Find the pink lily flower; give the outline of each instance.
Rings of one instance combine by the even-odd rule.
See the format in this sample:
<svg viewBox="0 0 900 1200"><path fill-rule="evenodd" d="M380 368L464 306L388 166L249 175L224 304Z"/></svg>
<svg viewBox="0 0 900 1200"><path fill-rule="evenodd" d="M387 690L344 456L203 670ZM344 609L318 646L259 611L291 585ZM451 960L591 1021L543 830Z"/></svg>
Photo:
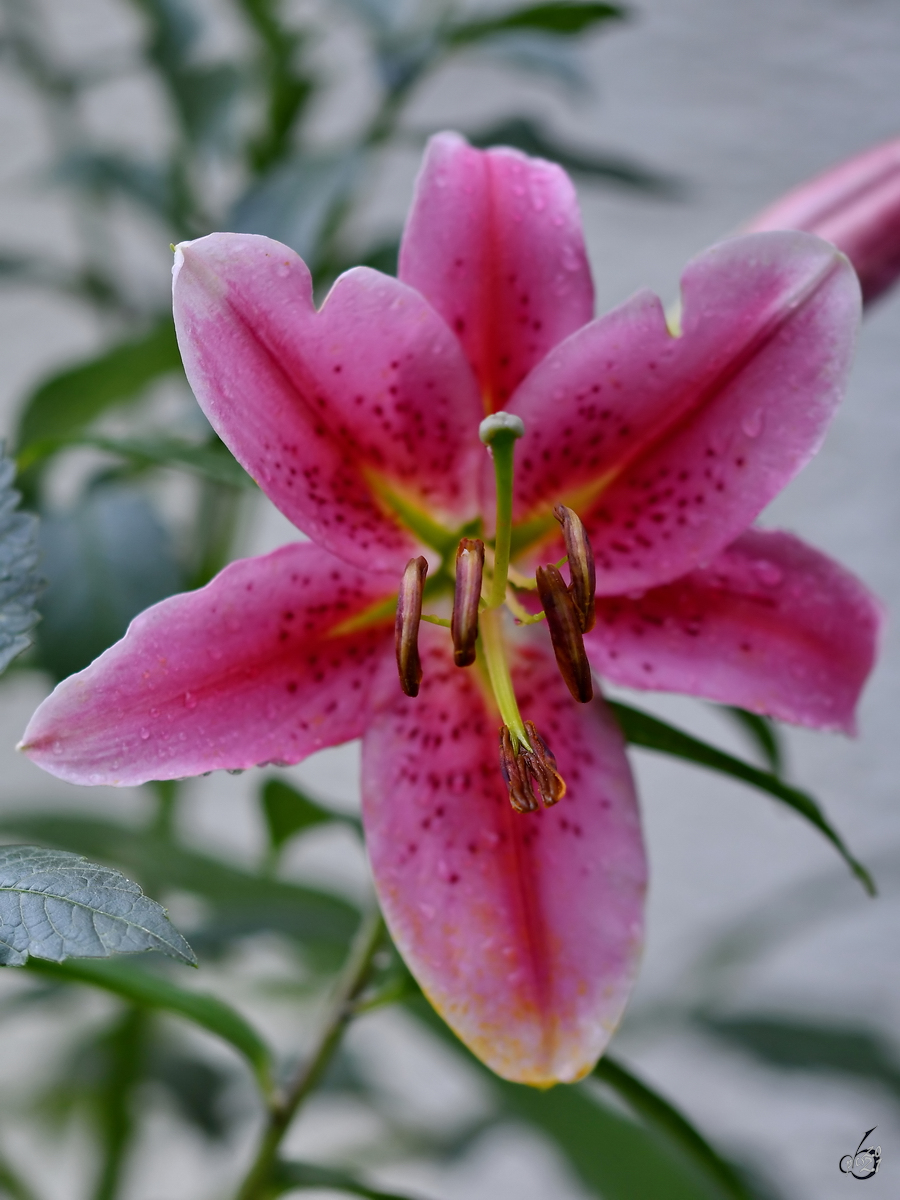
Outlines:
<svg viewBox="0 0 900 1200"><path fill-rule="evenodd" d="M584 654L612 681L691 692L812 726L850 730L855 702L873 659L878 610L865 588L838 565L786 534L746 530L758 513L816 451L844 387L859 316L859 287L847 260L822 240L798 232L755 235L717 245L690 264L683 278L683 333L670 333L658 298L644 292L597 321L574 189L560 168L504 148L481 152L448 133L430 142L402 245L399 280L359 267L340 277L317 312L306 265L288 248L261 237L218 233L177 248L174 311L188 377L211 423L276 505L313 540L230 565L204 589L156 604L89 668L61 684L32 717L22 747L44 769L75 783L128 785L228 768L295 763L319 748L363 737L363 818L377 893L394 940L431 1001L471 1049L503 1077L541 1086L583 1077L604 1050L625 1006L640 954L646 869L635 795L620 731L592 685ZM552 639L537 618L536 583ZM569 584L552 564L568 554Z"/></svg>
<svg viewBox="0 0 900 1200"><path fill-rule="evenodd" d="M793 189L759 214L745 227L749 231L792 229L811 232L831 242L847 256L858 273L865 303L869 303L891 287L900 275L900 141L900 137L876 146L833 167Z"/></svg>

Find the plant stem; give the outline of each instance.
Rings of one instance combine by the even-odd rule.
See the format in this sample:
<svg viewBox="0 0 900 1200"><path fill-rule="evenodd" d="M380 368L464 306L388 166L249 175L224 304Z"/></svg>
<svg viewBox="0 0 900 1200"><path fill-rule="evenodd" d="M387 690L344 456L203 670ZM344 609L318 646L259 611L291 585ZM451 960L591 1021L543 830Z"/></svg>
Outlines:
<svg viewBox="0 0 900 1200"><path fill-rule="evenodd" d="M310 1054L285 1092L273 1102L256 1156L236 1195L236 1200L263 1200L267 1196L280 1145L299 1108L321 1079L339 1043L345 1028L354 1013L353 1003L364 987L368 978L373 957L383 937L384 925L380 912L376 909L363 918L343 969L338 979L320 1033Z"/></svg>

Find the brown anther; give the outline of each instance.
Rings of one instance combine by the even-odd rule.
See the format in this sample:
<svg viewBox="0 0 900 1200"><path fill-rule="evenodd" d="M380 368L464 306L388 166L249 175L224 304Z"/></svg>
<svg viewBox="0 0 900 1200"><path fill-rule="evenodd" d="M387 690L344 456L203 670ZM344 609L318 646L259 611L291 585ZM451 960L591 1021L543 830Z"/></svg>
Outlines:
<svg viewBox="0 0 900 1200"><path fill-rule="evenodd" d="M586 703L592 699L593 693L590 667L584 648L580 615L574 599L559 571L554 565L539 567L536 572L536 580L540 599L545 614L558 667L573 697L579 702Z"/></svg>
<svg viewBox="0 0 900 1200"><path fill-rule="evenodd" d="M577 514L562 504L554 508L554 515L561 525L566 547L571 583L570 589L581 619L582 632L589 632L595 624L595 600L596 576L593 552L584 526Z"/></svg>
<svg viewBox="0 0 900 1200"><path fill-rule="evenodd" d="M531 721L526 721L525 725L532 747L532 751L524 753L530 772L536 783L542 801L545 807L554 806L566 794L566 785L558 770L556 758Z"/></svg>
<svg viewBox="0 0 900 1200"><path fill-rule="evenodd" d="M532 749L527 749L515 741L508 727L504 725L500 731L500 760L501 770L508 787L510 802L515 811L522 813L537 811L539 806L534 790L535 786L545 808L554 805L565 795L566 785L558 772L556 759L543 739L538 733L533 723L529 721L525 725Z"/></svg>
<svg viewBox="0 0 900 1200"><path fill-rule="evenodd" d="M424 557L420 556L410 560L405 569L399 590L395 624L395 639L396 657L401 686L406 695L413 697L417 696L422 676L422 669L418 651L418 633L421 616L423 594L428 565Z"/></svg>
<svg viewBox="0 0 900 1200"><path fill-rule="evenodd" d="M454 649L454 661L457 667L468 667L475 661L479 606L481 595L485 551L484 544L480 539L462 538L459 544L456 559L455 591L451 622L451 633Z"/></svg>
<svg viewBox="0 0 900 1200"><path fill-rule="evenodd" d="M527 766L520 747L515 745L508 727L504 725L500 731L500 762L501 770L508 787L510 803L516 812L523 813L536 811L539 806L533 792Z"/></svg>

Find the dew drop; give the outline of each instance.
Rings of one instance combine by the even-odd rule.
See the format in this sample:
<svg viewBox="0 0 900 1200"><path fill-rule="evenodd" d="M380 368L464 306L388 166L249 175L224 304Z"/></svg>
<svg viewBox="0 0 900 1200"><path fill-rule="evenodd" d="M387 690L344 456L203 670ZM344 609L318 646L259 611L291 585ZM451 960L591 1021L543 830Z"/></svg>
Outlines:
<svg viewBox="0 0 900 1200"><path fill-rule="evenodd" d="M146 728L142 728L140 731L140 735L141 739L145 741L150 738L150 731Z"/></svg>
<svg viewBox="0 0 900 1200"><path fill-rule="evenodd" d="M762 431L764 423L764 414L762 408L757 408L743 417L741 424L744 433L750 438L757 438Z"/></svg>
<svg viewBox="0 0 900 1200"><path fill-rule="evenodd" d="M753 569L756 576L762 584L768 587L776 587L783 582L784 574L782 570L775 564L766 560L758 560L753 565Z"/></svg>
<svg viewBox="0 0 900 1200"><path fill-rule="evenodd" d="M198 702L196 695L189 692L185 692L184 697L184 703L185 707L191 710L196 709Z"/></svg>

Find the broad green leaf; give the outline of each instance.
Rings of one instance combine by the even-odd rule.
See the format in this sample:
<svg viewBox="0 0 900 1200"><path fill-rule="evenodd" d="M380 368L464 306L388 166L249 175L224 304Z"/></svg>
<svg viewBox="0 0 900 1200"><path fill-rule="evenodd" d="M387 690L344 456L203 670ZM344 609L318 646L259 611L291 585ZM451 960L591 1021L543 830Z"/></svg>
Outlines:
<svg viewBox="0 0 900 1200"><path fill-rule="evenodd" d="M607 1054L595 1067L593 1075L614 1090L649 1127L658 1131L673 1142L694 1165L720 1187L732 1200L753 1200L751 1195L733 1167L716 1152L694 1126L668 1101L650 1088Z"/></svg>
<svg viewBox="0 0 900 1200"><path fill-rule="evenodd" d="M249 1062L262 1086L267 1092L271 1084L272 1054L259 1034L237 1010L211 994L182 988L163 976L130 963L73 961L51 963L34 959L28 965L28 969L63 982L85 984L106 990L138 1006L165 1011L183 1017L226 1041Z"/></svg>
<svg viewBox="0 0 900 1200"><path fill-rule="evenodd" d="M783 771L783 754L777 728L770 718L732 706L721 706L720 710L737 723L763 757L773 774L781 775Z"/></svg>
<svg viewBox="0 0 900 1200"><path fill-rule="evenodd" d="M529 155L550 159L570 172L623 184L641 191L670 195L677 192L679 186L675 180L652 171L622 156L586 153L575 151L560 143L537 122L528 117L521 116L511 118L469 136L470 143L480 147L507 145L516 148Z"/></svg>
<svg viewBox="0 0 900 1200"><path fill-rule="evenodd" d="M321 253L321 246L337 208L346 200L358 177L361 161L359 154L353 151L335 156L297 155L281 163L265 175L244 194L232 212L231 227L241 232L263 234L291 246L307 263L314 265Z"/></svg>
<svg viewBox="0 0 900 1200"><path fill-rule="evenodd" d="M327 952L344 951L358 925L359 913L345 901L310 888L250 873L175 844L148 831L88 817L32 813L0 816L0 829L117 864L160 893L169 886L201 897L213 908L213 920L220 938L227 939L262 930L279 931L300 941L305 947ZM195 943L203 943L204 930L191 934Z"/></svg>
<svg viewBox="0 0 900 1200"><path fill-rule="evenodd" d="M373 1200L415 1200L411 1195L378 1189L366 1184L353 1174L341 1170L295 1161L279 1161L273 1171L273 1194L280 1194L285 1191L297 1189L334 1190Z"/></svg>
<svg viewBox="0 0 900 1200"><path fill-rule="evenodd" d="M876 889L870 873L852 854L837 831L831 826L818 804L810 795L785 783L775 775L759 769L692 736L645 712L617 702L610 704L627 742L707 767L747 783L777 798L803 816L830 840L867 891L874 896Z"/></svg>
<svg viewBox="0 0 900 1200"><path fill-rule="evenodd" d="M180 590L184 581L168 534L142 492L120 484L94 486L72 511L45 516L40 526L41 564L48 584L38 606L43 619L37 633L39 663L58 680L80 670L121 637L132 619L147 607Z"/></svg>
<svg viewBox="0 0 900 1200"><path fill-rule="evenodd" d="M488 17L459 24L452 28L446 38L453 45L468 44L510 31L526 29L563 36L573 36L581 33L595 25L614 19L624 19L627 10L617 5L605 3L571 3L561 2L540 4L508 12L495 17Z"/></svg>
<svg viewBox="0 0 900 1200"><path fill-rule="evenodd" d="M708 1171L698 1171L695 1160L674 1149L671 1140L602 1104L584 1085L559 1085L545 1092L498 1078L470 1054L422 997L408 1002L409 1010L462 1055L489 1081L505 1115L529 1121L554 1141L583 1184L605 1200L719 1200L731 1200L733 1193L728 1193L712 1180Z"/></svg>
<svg viewBox="0 0 900 1200"><path fill-rule="evenodd" d="M770 1066L784 1070L837 1074L877 1083L887 1090L896 1104L900 1105L900 1058L894 1045L878 1033L851 1025L777 1015L718 1017L711 1014L700 1014L695 1019L698 1027L720 1040Z"/></svg>
<svg viewBox="0 0 900 1200"><path fill-rule="evenodd" d="M80 431L110 408L138 398L150 383L164 375L182 370L171 315L166 315L141 336L116 345L96 358L55 375L40 385L27 402L19 420L17 450L20 470L26 470L32 461L28 450L36 443L70 436Z"/></svg>
<svg viewBox="0 0 900 1200"><path fill-rule="evenodd" d="M144 895L140 887L109 867L97 865L75 853L32 846L0 846L0 966L21 966L30 956L60 962L72 957L103 958L116 954L156 950L191 964L197 963L192 949L169 921L162 906Z"/></svg>
<svg viewBox="0 0 900 1200"><path fill-rule="evenodd" d="M0 445L0 672L32 643L30 632L38 620L37 601L43 585L37 570L39 555L39 533L37 520L33 515L16 511L20 495L12 486L16 467L3 453Z"/></svg>
<svg viewBox="0 0 900 1200"><path fill-rule="evenodd" d="M271 846L278 851L284 843L297 833L323 823L332 823L340 817L323 808L298 789L279 779L270 779L262 786L261 803L268 828Z"/></svg>

